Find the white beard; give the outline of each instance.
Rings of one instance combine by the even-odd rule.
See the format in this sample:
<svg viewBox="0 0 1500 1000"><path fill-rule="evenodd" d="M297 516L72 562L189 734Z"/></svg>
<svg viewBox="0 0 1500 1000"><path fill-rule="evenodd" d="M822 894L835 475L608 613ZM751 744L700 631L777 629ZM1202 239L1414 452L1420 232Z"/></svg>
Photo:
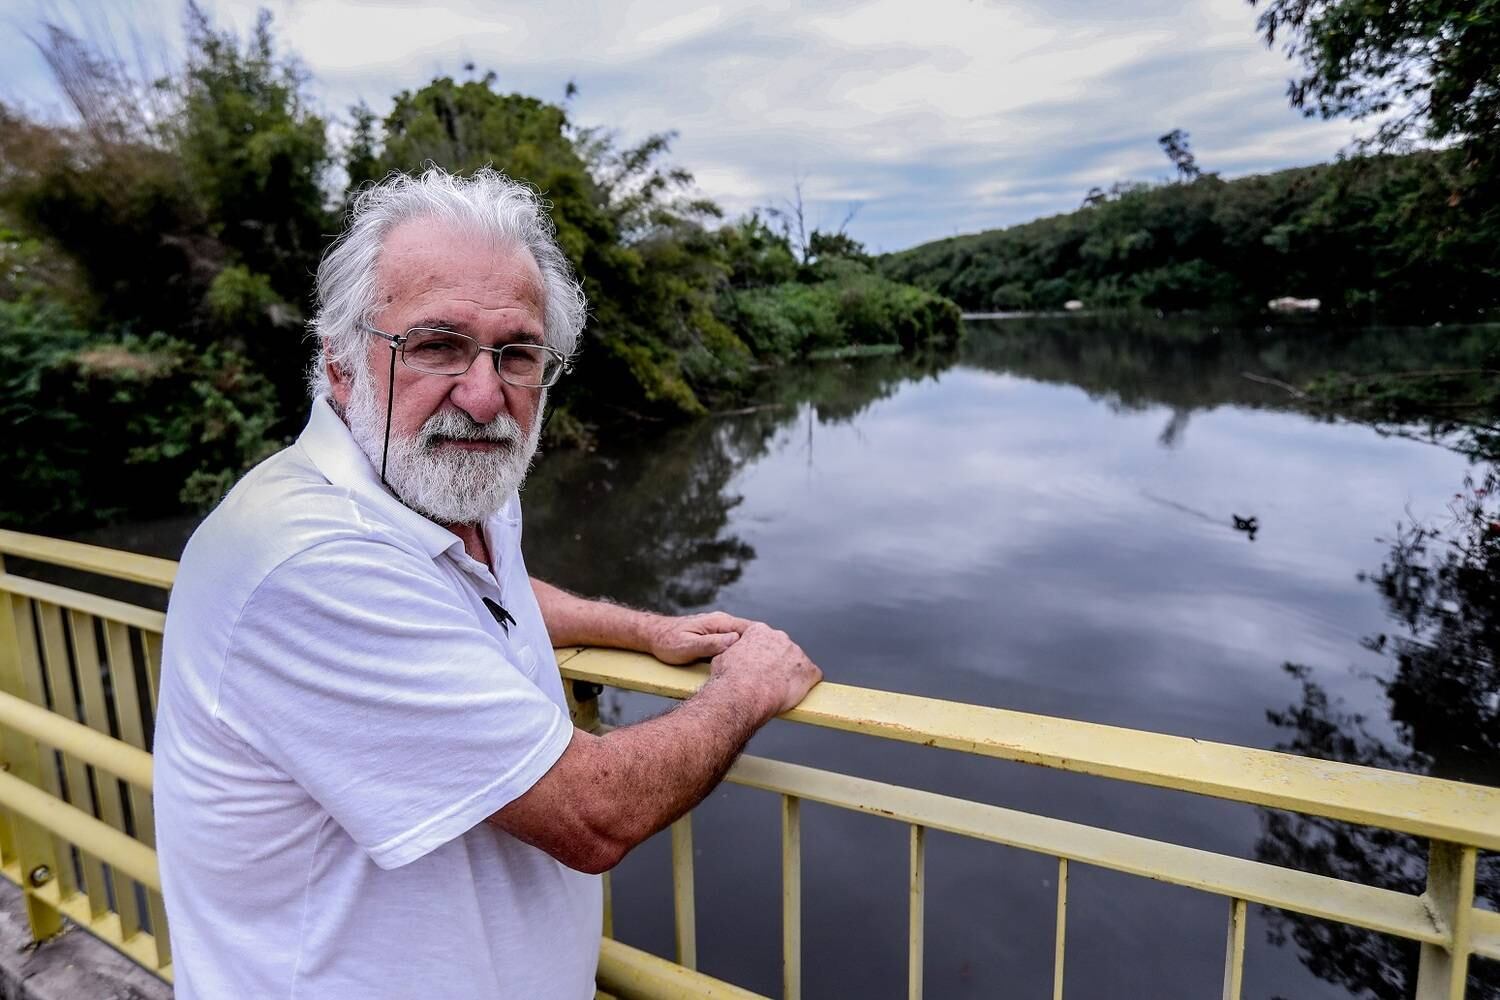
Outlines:
<svg viewBox="0 0 1500 1000"><path fill-rule="evenodd" d="M486 425L480 425L458 410L445 410L430 417L413 437L390 436L385 478L394 493L407 507L440 524L478 524L501 509L511 494L521 487L538 446L545 393L534 415L529 434L509 414L501 413ZM344 417L353 437L378 472L381 466L386 417L385 408L378 403L370 374L362 370L355 375ZM433 438L499 442L498 448L476 450L437 447Z"/></svg>

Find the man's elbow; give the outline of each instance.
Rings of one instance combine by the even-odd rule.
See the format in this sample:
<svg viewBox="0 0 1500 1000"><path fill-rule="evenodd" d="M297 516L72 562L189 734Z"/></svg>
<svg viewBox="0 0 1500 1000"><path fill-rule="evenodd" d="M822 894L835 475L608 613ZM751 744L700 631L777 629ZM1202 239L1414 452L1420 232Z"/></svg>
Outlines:
<svg viewBox="0 0 1500 1000"><path fill-rule="evenodd" d="M591 807L576 817L573 836L567 838L570 845L569 858L557 858L570 867L589 874L601 874L616 867L631 850L650 836L655 830L634 804L606 795L594 798Z"/></svg>
<svg viewBox="0 0 1500 1000"><path fill-rule="evenodd" d="M616 867L634 845L626 839L611 836L584 823L542 831L518 830L496 816L490 819L491 823L532 847L545 853L568 868L587 874L601 874Z"/></svg>
<svg viewBox="0 0 1500 1000"><path fill-rule="evenodd" d="M592 875L601 875L611 870L618 865L629 852L631 846L618 840L600 836L575 845L567 852L567 856L556 858L566 866L582 873Z"/></svg>

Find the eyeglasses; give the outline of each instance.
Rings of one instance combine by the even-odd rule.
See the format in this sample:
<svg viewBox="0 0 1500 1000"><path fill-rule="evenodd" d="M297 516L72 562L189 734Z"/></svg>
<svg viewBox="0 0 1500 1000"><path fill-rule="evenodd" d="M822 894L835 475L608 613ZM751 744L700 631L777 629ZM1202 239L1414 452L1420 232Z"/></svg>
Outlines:
<svg viewBox="0 0 1500 1000"><path fill-rule="evenodd" d="M571 370L571 363L562 352L548 346L526 343L511 343L495 347L485 347L469 336L455 332L428 328L412 328L403 335L393 335L365 325L366 331L391 342L392 348L400 353L403 365L424 374L455 376L466 374L481 352L493 353L496 372L503 381L519 387L541 388L553 386L562 375Z"/></svg>

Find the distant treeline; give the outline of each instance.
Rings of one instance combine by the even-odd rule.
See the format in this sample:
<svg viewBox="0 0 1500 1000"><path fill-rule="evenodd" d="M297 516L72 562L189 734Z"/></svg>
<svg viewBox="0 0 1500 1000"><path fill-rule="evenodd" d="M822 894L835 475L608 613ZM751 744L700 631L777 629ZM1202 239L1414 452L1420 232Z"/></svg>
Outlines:
<svg viewBox="0 0 1500 1000"><path fill-rule="evenodd" d="M608 131L577 126L563 103L498 92L493 73L459 82L446 77L399 95L383 120L359 105L339 124L317 113L296 60L277 52L268 14L245 40L217 28L191 3L186 62L160 79L142 79L78 34L43 24L36 38L74 115L67 121L43 120L0 101L0 423L0 461L7 469L0 521L37 528L114 518L154 516L212 504L243 471L295 435L307 407L303 377L312 348L305 335L314 271L354 189L396 170L414 171L430 161L459 172L491 164L543 191L563 246L583 280L591 315L576 373L553 391L547 441L586 442L607 421L688 416L743 402L755 370L842 348L949 340L960 335L959 311L953 302L878 274L859 245L842 233L804 232L791 216L754 215L727 223L716 205L693 195L691 174L668 163L669 133L623 148Z"/></svg>
<svg viewBox="0 0 1500 1000"><path fill-rule="evenodd" d="M1500 304L1500 194L1455 151L1360 157L1230 181L1208 173L1168 183L1116 185L1112 190L1090 192L1080 210L1007 228L941 240L880 258L883 274L943 295L972 311L1053 310L1076 298L1090 308L1263 310L1269 300L1285 296L1321 299L1324 313L1349 321L1471 319Z"/></svg>

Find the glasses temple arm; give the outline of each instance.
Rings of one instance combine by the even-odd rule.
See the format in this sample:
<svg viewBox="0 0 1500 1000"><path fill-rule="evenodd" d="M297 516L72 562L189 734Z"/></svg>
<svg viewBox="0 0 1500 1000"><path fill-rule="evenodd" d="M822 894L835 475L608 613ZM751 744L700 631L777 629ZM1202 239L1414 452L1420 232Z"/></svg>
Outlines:
<svg viewBox="0 0 1500 1000"><path fill-rule="evenodd" d="M380 477L382 482L388 489L390 485L386 479L386 472L391 424L392 420L395 367L400 339L383 333L380 335L389 337L391 341L391 353L388 384L387 410ZM371 331L377 333L381 331Z"/></svg>

